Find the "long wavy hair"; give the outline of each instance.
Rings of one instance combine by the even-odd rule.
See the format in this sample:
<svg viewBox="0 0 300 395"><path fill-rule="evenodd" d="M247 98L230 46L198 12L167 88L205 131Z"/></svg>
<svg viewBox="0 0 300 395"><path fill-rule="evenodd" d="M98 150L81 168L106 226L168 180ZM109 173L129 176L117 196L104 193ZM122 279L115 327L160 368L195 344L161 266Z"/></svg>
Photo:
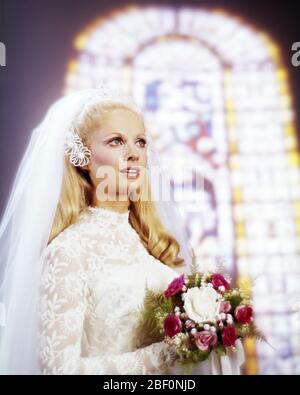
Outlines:
<svg viewBox="0 0 300 395"><path fill-rule="evenodd" d="M176 239L171 235L168 232L161 222L154 203L151 197L150 181L146 180L146 188L147 198L140 199L136 201L130 201L129 211L129 221L139 235L142 242L151 255L173 268L184 265L184 260L178 256L180 250L180 246ZM81 167L76 167L71 164L68 157L65 157L64 166L64 172L61 193L49 239L48 244L59 234L69 226L77 221L81 212L92 204L92 200L94 195L94 188L88 171ZM143 120L142 115L128 103L108 102L97 102L88 106L82 110L81 114L76 120L74 127L86 147L90 147L90 135L101 127L101 121L108 112L118 109L125 109L133 112Z"/></svg>

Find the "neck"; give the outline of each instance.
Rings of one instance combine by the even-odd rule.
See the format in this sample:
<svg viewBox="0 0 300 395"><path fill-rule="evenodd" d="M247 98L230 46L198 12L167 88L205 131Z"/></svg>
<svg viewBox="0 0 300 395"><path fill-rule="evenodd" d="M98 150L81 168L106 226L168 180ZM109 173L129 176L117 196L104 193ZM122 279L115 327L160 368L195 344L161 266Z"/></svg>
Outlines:
<svg viewBox="0 0 300 395"><path fill-rule="evenodd" d="M106 209L117 212L124 213L129 211L129 202L128 200L126 201L105 201L103 202L99 201L95 201L94 204L92 204L93 207L97 207Z"/></svg>

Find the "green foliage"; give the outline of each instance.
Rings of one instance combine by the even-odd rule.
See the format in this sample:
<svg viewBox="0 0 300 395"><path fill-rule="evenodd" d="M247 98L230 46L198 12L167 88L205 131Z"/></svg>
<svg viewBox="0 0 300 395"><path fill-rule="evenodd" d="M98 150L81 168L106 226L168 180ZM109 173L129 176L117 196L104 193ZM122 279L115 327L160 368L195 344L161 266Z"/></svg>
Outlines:
<svg viewBox="0 0 300 395"><path fill-rule="evenodd" d="M192 263L191 261L190 270L191 274L193 274L199 271L198 266L196 262L196 257L194 251L195 250L192 250L193 254Z"/></svg>
<svg viewBox="0 0 300 395"><path fill-rule="evenodd" d="M198 349L188 349L184 351L182 351L181 349L179 353L181 358L179 362L180 362L181 365L185 365L187 364L201 362L205 360L209 357L211 350L210 348L208 351L202 351Z"/></svg>
<svg viewBox="0 0 300 395"><path fill-rule="evenodd" d="M157 333L163 334L163 322L168 314L172 313L173 309L173 303L171 299L166 298L163 294L159 294L147 288L146 287L146 292L143 306L139 312L140 320L140 324L152 335L157 335Z"/></svg>
<svg viewBox="0 0 300 395"><path fill-rule="evenodd" d="M233 294L231 290L230 292L224 294L224 295L225 300L229 300L232 307L233 311L237 306L239 306L243 300L243 298L238 291L237 289L237 294Z"/></svg>
<svg viewBox="0 0 300 395"><path fill-rule="evenodd" d="M262 340L267 342L267 340L265 336L258 328L254 323L252 323L248 325L238 324L236 324L237 332L238 330L238 335L244 338L245 337L254 338L257 340Z"/></svg>
<svg viewBox="0 0 300 395"><path fill-rule="evenodd" d="M200 274L197 272L191 274L187 277L189 277L188 288L197 287L199 287L201 283L201 274Z"/></svg>

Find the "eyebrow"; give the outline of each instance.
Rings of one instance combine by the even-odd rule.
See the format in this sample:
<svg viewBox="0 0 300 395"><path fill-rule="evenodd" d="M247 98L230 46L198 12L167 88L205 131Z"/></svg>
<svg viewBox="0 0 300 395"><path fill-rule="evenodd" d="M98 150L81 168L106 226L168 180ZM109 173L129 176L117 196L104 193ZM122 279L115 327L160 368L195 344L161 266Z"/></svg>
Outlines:
<svg viewBox="0 0 300 395"><path fill-rule="evenodd" d="M127 135L125 135L121 132L112 132L108 134L105 138L106 138L110 135L118 135L123 137L125 136ZM146 138L146 134L142 132L143 133L139 133L136 137L142 137Z"/></svg>

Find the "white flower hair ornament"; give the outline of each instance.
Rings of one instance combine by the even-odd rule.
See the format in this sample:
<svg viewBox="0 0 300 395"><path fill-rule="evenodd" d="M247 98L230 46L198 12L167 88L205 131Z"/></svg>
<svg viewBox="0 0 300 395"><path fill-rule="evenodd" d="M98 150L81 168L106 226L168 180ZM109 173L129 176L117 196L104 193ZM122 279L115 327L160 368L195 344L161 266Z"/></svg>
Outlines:
<svg viewBox="0 0 300 395"><path fill-rule="evenodd" d="M85 146L84 145L80 136L75 132L73 128L67 132L67 134L65 142L65 154L70 156L69 160L76 167L81 166L79 167L84 166L88 164L90 160L91 156L91 151Z"/></svg>

